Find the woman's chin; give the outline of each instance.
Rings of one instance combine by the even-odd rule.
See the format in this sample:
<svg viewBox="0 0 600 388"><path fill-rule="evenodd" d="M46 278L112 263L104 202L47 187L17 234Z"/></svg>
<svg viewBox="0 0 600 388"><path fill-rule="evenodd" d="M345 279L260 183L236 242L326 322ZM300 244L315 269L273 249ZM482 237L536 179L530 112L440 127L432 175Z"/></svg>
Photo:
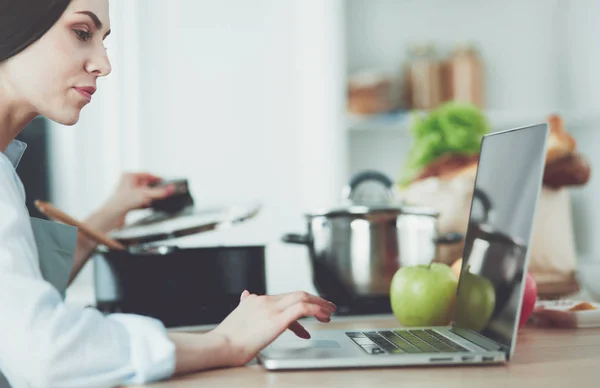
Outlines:
<svg viewBox="0 0 600 388"><path fill-rule="evenodd" d="M68 126L72 126L76 124L79 120L79 115L75 116L77 117L73 117L62 121L60 124Z"/></svg>
<svg viewBox="0 0 600 388"><path fill-rule="evenodd" d="M74 125L79 121L80 115L80 109L73 109L75 110L64 111L59 114L47 115L46 117L51 120L62 125L70 126Z"/></svg>

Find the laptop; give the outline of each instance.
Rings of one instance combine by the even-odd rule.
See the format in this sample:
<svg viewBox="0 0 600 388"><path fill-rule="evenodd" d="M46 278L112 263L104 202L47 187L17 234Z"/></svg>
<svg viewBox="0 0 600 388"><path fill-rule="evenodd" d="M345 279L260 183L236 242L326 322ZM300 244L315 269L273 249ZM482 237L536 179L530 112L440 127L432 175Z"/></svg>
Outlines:
<svg viewBox="0 0 600 388"><path fill-rule="evenodd" d="M459 278L455 307L451 323L446 327L403 328L399 326L386 329L320 330L314 331L310 340L297 339L288 331L259 353L258 360L267 370L275 370L406 366L413 365L500 364L508 362L514 353L529 258L532 231L543 178L549 129L546 123L486 134L482 140L463 254L463 269ZM493 305L482 309L470 309L468 294L473 292L470 286L475 277L479 283L488 283L487 293L492 292Z"/></svg>

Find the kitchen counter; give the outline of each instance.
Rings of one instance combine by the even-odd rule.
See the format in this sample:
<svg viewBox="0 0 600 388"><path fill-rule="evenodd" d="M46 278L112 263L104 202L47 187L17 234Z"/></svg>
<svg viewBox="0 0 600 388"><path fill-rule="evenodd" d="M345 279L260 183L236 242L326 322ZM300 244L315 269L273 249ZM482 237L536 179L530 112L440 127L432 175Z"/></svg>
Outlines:
<svg viewBox="0 0 600 388"><path fill-rule="evenodd" d="M349 369L318 371L267 372L254 362L245 367L217 370L185 375L151 385L153 387L176 388L195 387L218 387L222 386L241 387L283 387L294 386L317 387L390 387L418 385L420 387L504 387L508 386L555 387L592 387L599 386L600 374L600 328L574 330L570 329L544 329L527 327L520 330L515 355L509 364L488 366L418 367L377 368L373 369ZM306 320L302 323L310 330L327 329L344 329L379 328L398 326L397 321L389 315L362 317L335 317L328 325L320 324L313 320ZM186 328L186 331L202 331L202 329Z"/></svg>

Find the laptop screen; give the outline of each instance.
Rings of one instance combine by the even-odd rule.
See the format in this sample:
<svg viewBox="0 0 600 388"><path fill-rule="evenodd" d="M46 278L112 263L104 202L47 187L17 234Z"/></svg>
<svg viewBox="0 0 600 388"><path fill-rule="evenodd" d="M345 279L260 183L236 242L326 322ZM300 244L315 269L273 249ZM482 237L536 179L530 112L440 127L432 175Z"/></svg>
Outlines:
<svg viewBox="0 0 600 388"><path fill-rule="evenodd" d="M528 249L544 171L548 128L546 123L518 129L490 134L484 137L482 143L463 255L462 271L459 282L453 321L454 328L474 330L504 346L509 350L513 348L519 318L528 260Z"/></svg>

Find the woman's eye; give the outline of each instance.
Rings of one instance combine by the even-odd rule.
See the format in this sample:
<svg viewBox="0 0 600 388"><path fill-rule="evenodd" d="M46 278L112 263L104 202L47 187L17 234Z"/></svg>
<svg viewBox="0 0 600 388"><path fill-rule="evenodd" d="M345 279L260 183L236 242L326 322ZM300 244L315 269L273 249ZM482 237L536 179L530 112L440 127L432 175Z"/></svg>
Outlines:
<svg viewBox="0 0 600 388"><path fill-rule="evenodd" d="M73 30L77 36L78 39L84 42L89 41L87 40L91 39L92 35L89 31L75 29Z"/></svg>

